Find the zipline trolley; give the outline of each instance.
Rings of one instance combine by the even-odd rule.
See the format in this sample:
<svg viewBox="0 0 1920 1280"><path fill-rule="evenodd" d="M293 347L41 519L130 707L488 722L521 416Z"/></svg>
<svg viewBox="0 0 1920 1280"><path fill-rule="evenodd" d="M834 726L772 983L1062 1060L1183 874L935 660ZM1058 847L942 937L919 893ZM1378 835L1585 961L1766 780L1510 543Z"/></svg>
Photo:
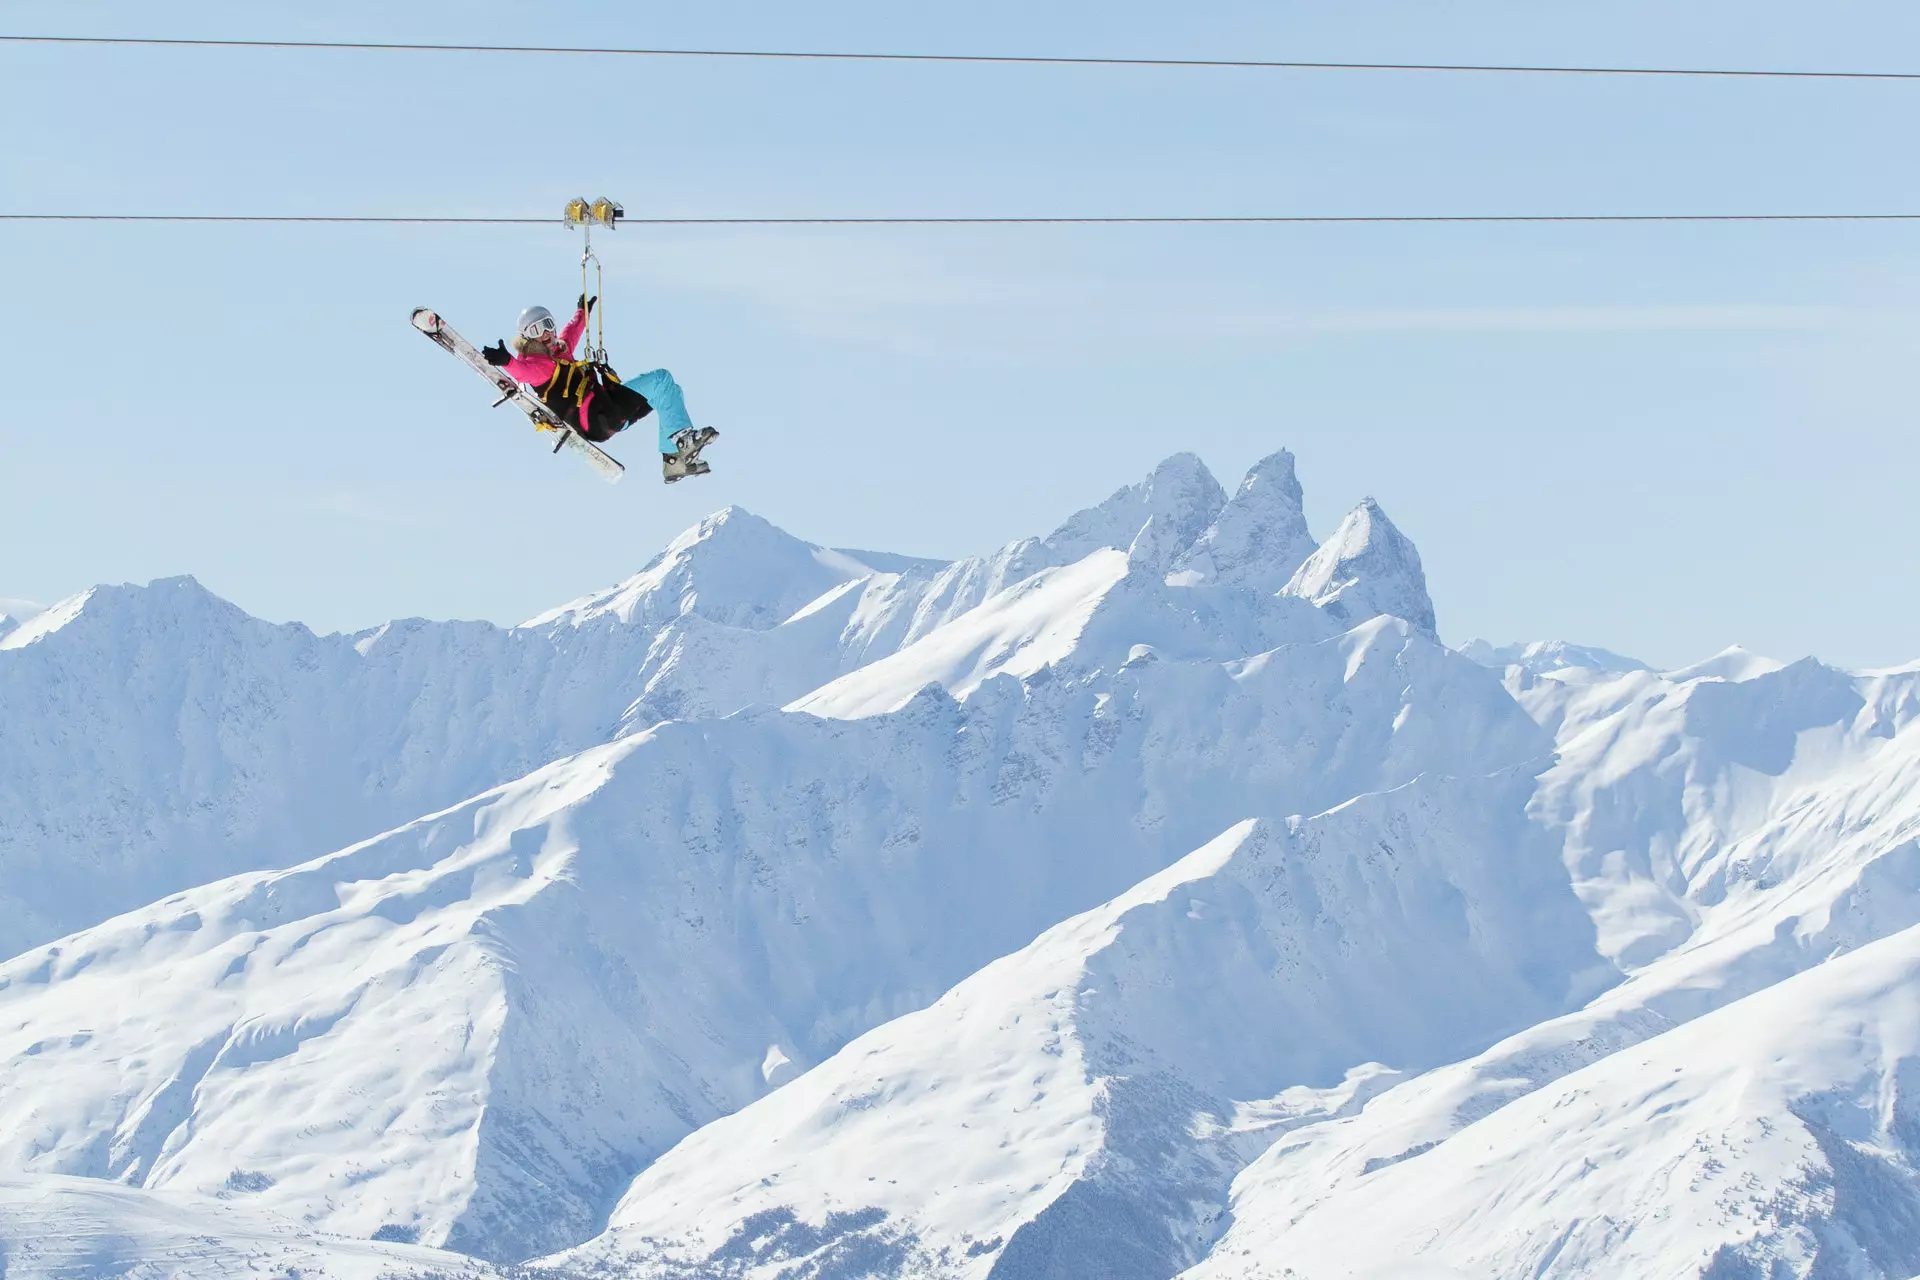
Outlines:
<svg viewBox="0 0 1920 1280"><path fill-rule="evenodd" d="M583 354L589 362L606 363L607 356L604 340L604 317L605 309L602 268L591 242L592 230L596 224L613 231L625 212L623 206L607 197L590 202L581 197L570 200L563 211L563 223L569 230L579 228L583 234L581 297L589 296L587 269L590 262L594 271L594 286L591 294L601 300L595 311L594 327Z"/></svg>

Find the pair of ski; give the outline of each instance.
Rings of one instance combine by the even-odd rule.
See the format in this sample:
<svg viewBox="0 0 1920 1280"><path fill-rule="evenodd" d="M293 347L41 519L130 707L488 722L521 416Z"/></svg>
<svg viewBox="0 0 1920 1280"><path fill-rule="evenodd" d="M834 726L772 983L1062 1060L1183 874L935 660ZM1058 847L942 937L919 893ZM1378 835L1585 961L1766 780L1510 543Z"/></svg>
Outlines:
<svg viewBox="0 0 1920 1280"><path fill-rule="evenodd" d="M563 448L578 454L609 482L617 482L624 474L624 466L555 414L546 404L502 370L490 365L480 351L428 308L417 308L412 314L412 326L486 379L501 395L495 406L512 400L529 418L537 428L557 434L556 454ZM719 434L710 427L681 435L689 437L681 443L680 451L663 461L663 477L668 484L690 475L707 474L710 466L699 458L700 450Z"/></svg>

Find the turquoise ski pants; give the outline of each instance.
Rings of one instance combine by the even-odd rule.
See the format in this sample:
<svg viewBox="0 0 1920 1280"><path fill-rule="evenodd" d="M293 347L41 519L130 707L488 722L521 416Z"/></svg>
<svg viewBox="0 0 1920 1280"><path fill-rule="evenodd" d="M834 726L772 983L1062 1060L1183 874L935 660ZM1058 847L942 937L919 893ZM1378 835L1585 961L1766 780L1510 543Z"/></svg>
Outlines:
<svg viewBox="0 0 1920 1280"><path fill-rule="evenodd" d="M644 396L653 409L658 423L659 450L663 455L677 452L672 439L674 435L693 426L684 403L682 390L667 369L657 369L624 379L624 385Z"/></svg>

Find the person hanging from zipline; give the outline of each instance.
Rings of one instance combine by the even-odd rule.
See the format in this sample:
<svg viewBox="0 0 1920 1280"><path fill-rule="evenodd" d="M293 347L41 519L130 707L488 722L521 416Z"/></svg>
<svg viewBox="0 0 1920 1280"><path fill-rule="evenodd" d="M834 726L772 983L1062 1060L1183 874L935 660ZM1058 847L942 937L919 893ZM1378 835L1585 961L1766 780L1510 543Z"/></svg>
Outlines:
<svg viewBox="0 0 1920 1280"><path fill-rule="evenodd" d="M695 428L685 406L682 389L667 369L657 369L623 380L591 348L586 359L574 358L597 298L581 294L573 316L564 328L557 328L554 315L544 306L531 306L521 313L512 345L502 340L481 350L486 362L531 388L549 410L591 442L602 443L651 413L656 415L664 477L670 482L708 470L698 457L701 448L717 434L712 428Z"/></svg>

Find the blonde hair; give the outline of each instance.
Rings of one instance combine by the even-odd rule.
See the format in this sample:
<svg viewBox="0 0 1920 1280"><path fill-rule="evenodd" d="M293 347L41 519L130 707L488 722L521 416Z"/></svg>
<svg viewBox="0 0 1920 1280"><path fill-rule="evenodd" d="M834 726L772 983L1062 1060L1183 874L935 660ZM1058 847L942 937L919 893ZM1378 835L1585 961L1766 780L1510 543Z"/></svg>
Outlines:
<svg viewBox="0 0 1920 1280"><path fill-rule="evenodd" d="M534 339L521 335L517 335L507 344L516 355L523 356L533 353L544 355L552 355L556 344L544 339Z"/></svg>

